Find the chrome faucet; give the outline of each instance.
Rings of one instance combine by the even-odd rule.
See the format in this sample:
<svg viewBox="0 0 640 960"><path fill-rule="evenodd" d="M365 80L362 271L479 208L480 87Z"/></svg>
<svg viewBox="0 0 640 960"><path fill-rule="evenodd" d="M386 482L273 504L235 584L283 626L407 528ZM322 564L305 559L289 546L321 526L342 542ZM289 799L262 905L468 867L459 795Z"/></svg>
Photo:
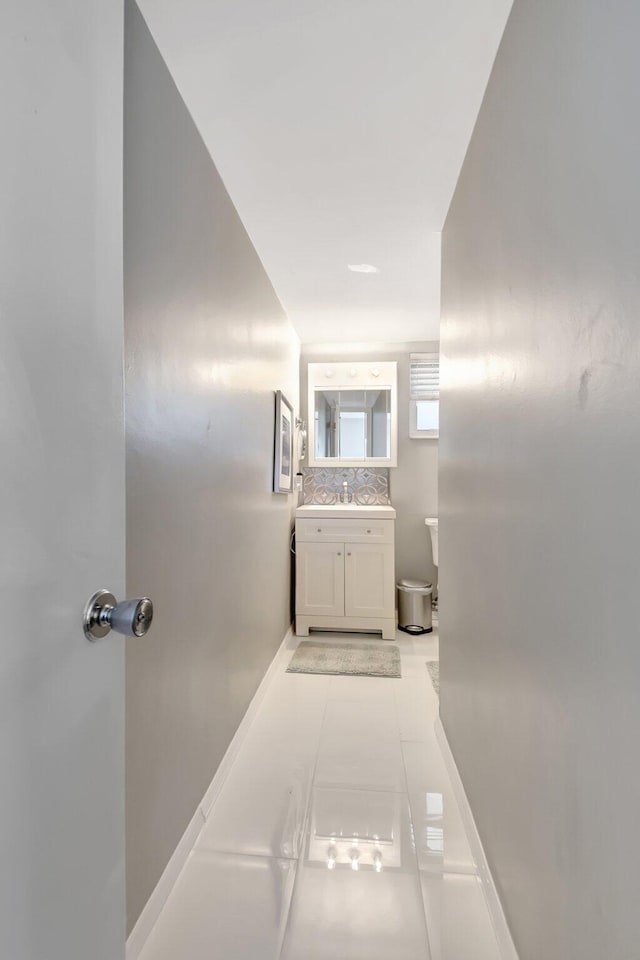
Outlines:
<svg viewBox="0 0 640 960"><path fill-rule="evenodd" d="M353 494L349 492L348 485L348 481L344 480L342 484L343 490L340 499L342 503L348 503L352 502Z"/></svg>

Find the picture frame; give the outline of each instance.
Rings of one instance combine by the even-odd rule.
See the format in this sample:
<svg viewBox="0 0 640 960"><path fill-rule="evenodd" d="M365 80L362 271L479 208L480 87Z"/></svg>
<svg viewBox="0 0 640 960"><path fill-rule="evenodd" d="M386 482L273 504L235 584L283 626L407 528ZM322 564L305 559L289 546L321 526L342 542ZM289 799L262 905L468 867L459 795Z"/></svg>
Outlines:
<svg viewBox="0 0 640 960"><path fill-rule="evenodd" d="M275 392L274 469L274 478L273 489L275 493L288 494L292 492L293 488L294 431L294 418L292 406L281 390Z"/></svg>

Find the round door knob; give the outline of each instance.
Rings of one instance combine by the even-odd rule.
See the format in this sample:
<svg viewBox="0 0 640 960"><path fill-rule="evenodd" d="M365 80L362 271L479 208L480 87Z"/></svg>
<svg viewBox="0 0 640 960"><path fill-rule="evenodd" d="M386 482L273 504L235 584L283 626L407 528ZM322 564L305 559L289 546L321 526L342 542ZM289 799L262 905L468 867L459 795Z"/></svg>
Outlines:
<svg viewBox="0 0 640 960"><path fill-rule="evenodd" d="M347 556L351 556L352 555L351 552L347 552Z"/></svg>
<svg viewBox="0 0 640 960"><path fill-rule="evenodd" d="M143 637L148 631L153 619L153 604L149 598L139 598L127 600L118 604L113 594L105 590L100 590L90 598L85 608L83 622L85 636L91 641L103 638L112 630L127 636Z"/></svg>
<svg viewBox="0 0 640 960"><path fill-rule="evenodd" d="M322 528L317 528L317 532L320 533L322 532Z"/></svg>
<svg viewBox="0 0 640 960"><path fill-rule="evenodd" d="M339 552L338 551L337 556L341 556L342 554L343 553Z"/></svg>
<svg viewBox="0 0 640 960"><path fill-rule="evenodd" d="M371 534L371 529L367 529L367 534Z"/></svg>
<svg viewBox="0 0 640 960"><path fill-rule="evenodd" d="M112 629L126 636L140 637L145 635L150 628L153 617L153 604L149 598L140 598L121 602L116 605L109 615L108 621Z"/></svg>

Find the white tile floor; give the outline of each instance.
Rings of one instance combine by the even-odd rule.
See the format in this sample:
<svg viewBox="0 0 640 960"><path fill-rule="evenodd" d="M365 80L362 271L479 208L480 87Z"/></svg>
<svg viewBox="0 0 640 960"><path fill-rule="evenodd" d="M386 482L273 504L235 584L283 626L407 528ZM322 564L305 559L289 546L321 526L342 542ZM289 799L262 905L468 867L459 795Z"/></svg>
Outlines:
<svg viewBox="0 0 640 960"><path fill-rule="evenodd" d="M418 638L398 633L403 668L401 680L280 674L273 682L188 861L142 953L141 960L434 960L501 960L479 878L433 728L439 704L426 670L426 660L438 658L436 633ZM334 634L316 635L332 640L341 639Z"/></svg>

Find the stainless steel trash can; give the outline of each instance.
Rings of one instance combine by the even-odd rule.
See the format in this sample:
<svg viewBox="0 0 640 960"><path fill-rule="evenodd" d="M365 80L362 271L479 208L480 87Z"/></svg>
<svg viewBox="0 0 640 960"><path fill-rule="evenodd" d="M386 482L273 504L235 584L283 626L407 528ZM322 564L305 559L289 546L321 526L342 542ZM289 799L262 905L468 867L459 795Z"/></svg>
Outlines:
<svg viewBox="0 0 640 960"><path fill-rule="evenodd" d="M422 634L432 632L432 584L425 581L410 579L402 579L397 583L398 605L398 625L399 629L410 634Z"/></svg>

